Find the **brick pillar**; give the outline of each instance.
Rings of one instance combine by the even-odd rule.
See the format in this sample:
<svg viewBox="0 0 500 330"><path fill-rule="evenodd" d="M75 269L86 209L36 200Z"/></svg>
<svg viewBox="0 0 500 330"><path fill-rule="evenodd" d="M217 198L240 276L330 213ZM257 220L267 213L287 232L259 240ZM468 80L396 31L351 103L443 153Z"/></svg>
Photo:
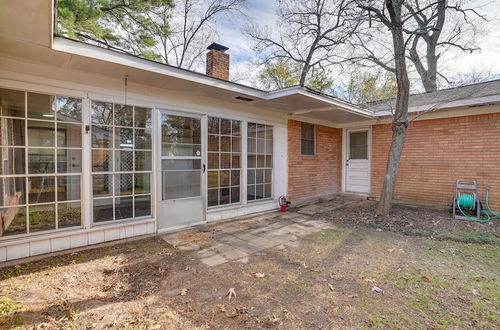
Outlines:
<svg viewBox="0 0 500 330"><path fill-rule="evenodd" d="M207 48L210 51L207 53L206 70L206 74L216 78L225 80L229 80L229 54L224 52L229 49L224 46L214 43L213 43Z"/></svg>

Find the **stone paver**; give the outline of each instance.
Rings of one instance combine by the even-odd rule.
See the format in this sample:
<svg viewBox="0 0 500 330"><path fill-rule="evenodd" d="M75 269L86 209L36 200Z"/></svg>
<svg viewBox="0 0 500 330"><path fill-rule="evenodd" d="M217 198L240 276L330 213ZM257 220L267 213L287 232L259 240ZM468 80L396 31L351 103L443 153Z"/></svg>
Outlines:
<svg viewBox="0 0 500 330"><path fill-rule="evenodd" d="M216 266L231 261L235 261L248 264L250 255L266 256L263 250L275 247L281 250L300 246L300 237L325 229L331 228L330 223L314 219L313 215L331 211L357 201L338 197L329 201L305 206L295 211L283 213L273 212L243 219L190 230L165 235L161 236L165 241L181 250L188 251L195 251L195 257L208 266Z"/></svg>

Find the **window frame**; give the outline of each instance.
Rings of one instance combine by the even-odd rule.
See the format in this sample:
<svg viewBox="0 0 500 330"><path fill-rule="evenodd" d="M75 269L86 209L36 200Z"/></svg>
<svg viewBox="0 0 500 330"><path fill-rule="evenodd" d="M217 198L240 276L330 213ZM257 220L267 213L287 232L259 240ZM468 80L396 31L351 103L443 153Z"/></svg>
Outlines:
<svg viewBox="0 0 500 330"><path fill-rule="evenodd" d="M88 193L88 197L90 201L89 220L91 227L103 226L148 219L153 218L155 213L155 195L154 172L155 168L154 164L155 150L156 146L154 140L155 128L154 130L155 111L154 107L131 104L126 104L107 100L89 99L89 111L88 115L89 121L89 158L87 161L89 164L89 177L90 187ZM108 200L112 199L112 219L96 222L94 218L94 205L96 200ZM93 151L103 150L111 152L111 170L101 171L103 170L94 171L93 166ZM93 122L93 103L111 104L111 116L110 123L102 124ZM94 175L109 175L111 179L109 194L101 196L94 196ZM103 127L110 129L111 138L107 147L99 146L93 147L93 134L94 126ZM116 123L115 118L115 106L120 106L131 107L132 111L132 124L129 126L124 126ZM116 200L121 198L132 198L132 217L124 218L116 218L116 212L117 205ZM117 137L117 129L128 129L132 130L132 148L122 148L116 145ZM132 180L131 185L132 193L124 195L117 194L117 182L116 178L122 175L132 175ZM132 153L132 166L131 170L127 170L117 169L116 155L121 151L127 151ZM135 194L135 182L136 174L149 174L149 193ZM136 197L149 197L149 215L135 216L135 203ZM143 149L135 148L136 142L136 130L150 131L150 138L149 149ZM149 170L136 170L136 151L150 154ZM136 125L136 108L150 110L150 118L149 127L147 121L144 127Z"/></svg>
<svg viewBox="0 0 500 330"><path fill-rule="evenodd" d="M246 154L243 156L246 158L245 177L245 199L247 203L257 203L274 199L274 171L275 161L274 157L275 153L274 146L275 136L275 126L255 121L245 121L246 129ZM256 198L256 190L258 185L263 185L263 198ZM257 183L257 170L263 170L263 183ZM263 154L265 166L260 168L258 165L258 156ZM258 126L264 126L265 137L263 138L258 136ZM258 148L259 140L264 140L264 153L259 153ZM249 175L250 171L255 171L254 176L254 183L249 183ZM255 140L255 152L251 152L250 143L248 142L252 139ZM255 167L250 167L249 157L251 156L255 156ZM255 136L250 136L250 126L255 124ZM254 195L253 199L249 199L250 186L253 186ZM267 191L266 189L266 185L270 185L269 197L265 197ZM266 171L270 171L270 180L266 182ZM270 157L271 163L271 167L267 166L267 157ZM267 147L270 140L271 149L271 153L268 153ZM268 138L267 134L269 128L271 132L272 138Z"/></svg>
<svg viewBox="0 0 500 330"><path fill-rule="evenodd" d="M301 145L301 156L311 157L312 156L316 156L316 139L317 141L316 132L316 126L317 125L304 122L301 122L301 139L300 137ZM311 139L305 139L303 135L304 124L305 125L307 125L312 126L313 132L313 138ZM303 142L305 141L312 142L313 144L313 150L312 154L306 153L304 153L304 146Z"/></svg>
<svg viewBox="0 0 500 330"><path fill-rule="evenodd" d="M84 109L85 99L80 96L68 95L64 93L56 93L49 91L42 91L1 86L1 89L23 93L24 116L0 115L0 120L22 120L24 129L24 145L1 145L0 150L12 151L13 155L16 150L23 150L24 172L15 174L0 174L0 180L17 179L23 179L24 204L0 205L0 209L23 208L26 228L24 233L12 234L0 237L0 241L37 236L49 233L54 233L85 228L85 221L83 209L84 201L84 142ZM30 198L30 180L36 178L48 178L53 180L54 185L52 201L31 203ZM31 208L35 209L39 207L54 207L54 228L31 231L30 214ZM30 150L50 150L53 158L53 171L49 173L36 173L30 172ZM39 127L48 131L53 131L54 142L52 146L30 145L30 123L39 123L53 124L53 128ZM49 105L52 116L33 117L29 115L29 94L48 96L50 101ZM67 120L59 119L58 113L57 100L63 98L79 101L80 115L80 120ZM75 172L59 170L60 151L80 151L80 170ZM80 127L80 140L79 146L69 145L59 146L59 125L76 128ZM79 199L60 199L58 190L63 179L79 178ZM80 219L78 224L61 227L61 221L60 206L79 205L80 213ZM66 159L69 154L65 154L62 159Z"/></svg>

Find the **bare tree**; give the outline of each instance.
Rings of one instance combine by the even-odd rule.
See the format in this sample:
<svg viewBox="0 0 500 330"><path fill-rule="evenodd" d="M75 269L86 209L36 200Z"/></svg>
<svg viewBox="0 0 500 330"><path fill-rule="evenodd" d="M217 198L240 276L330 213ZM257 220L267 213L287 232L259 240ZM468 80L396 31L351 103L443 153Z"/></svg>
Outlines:
<svg viewBox="0 0 500 330"><path fill-rule="evenodd" d="M438 71L438 61L442 55L454 48L464 52L472 53L481 49L475 44L475 38L478 32L478 21L486 21L486 17L473 8L467 7L467 0L457 0L453 1L443 0L430 0L406 2L405 7L410 12L414 26L410 29L405 29L405 33L414 35L408 52L408 56L417 71L426 92L437 91L437 79L439 75L449 83L451 82Z"/></svg>
<svg viewBox="0 0 500 330"><path fill-rule="evenodd" d="M256 43L254 48L259 53L264 55L264 63L276 61L300 66L300 72L299 85L305 86L311 71L320 72L337 61L335 55L339 49L354 32L360 23L356 18L352 0L278 0L278 22L276 31L261 28L254 25L249 27L246 32Z"/></svg>
<svg viewBox="0 0 500 330"><path fill-rule="evenodd" d="M245 5L246 0L212 0L208 1L196 0L182 0L171 10L165 7L162 8L156 12L154 20L157 22L170 22L169 30L158 30L156 34L158 54L165 63L188 69L193 69L197 61L201 60L208 44L216 38L216 21L222 18L227 19L234 14L242 14L242 10ZM164 24L157 24L158 27L167 26Z"/></svg>

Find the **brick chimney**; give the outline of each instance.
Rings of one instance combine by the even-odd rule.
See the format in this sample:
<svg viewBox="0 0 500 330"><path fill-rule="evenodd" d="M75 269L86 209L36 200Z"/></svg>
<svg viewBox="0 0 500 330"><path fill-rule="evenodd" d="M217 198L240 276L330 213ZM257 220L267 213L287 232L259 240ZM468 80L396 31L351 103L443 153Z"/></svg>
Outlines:
<svg viewBox="0 0 500 330"><path fill-rule="evenodd" d="M211 76L217 78L225 80L229 80L229 54L225 53L229 48L216 43L212 43L211 45L206 48L210 51L207 53L206 70L206 74Z"/></svg>

